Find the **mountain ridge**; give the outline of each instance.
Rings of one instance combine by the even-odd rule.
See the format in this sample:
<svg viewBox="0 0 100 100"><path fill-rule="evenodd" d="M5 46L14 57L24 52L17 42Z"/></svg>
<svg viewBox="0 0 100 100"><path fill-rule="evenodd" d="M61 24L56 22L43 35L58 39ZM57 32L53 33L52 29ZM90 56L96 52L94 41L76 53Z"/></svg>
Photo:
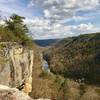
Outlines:
<svg viewBox="0 0 100 100"><path fill-rule="evenodd" d="M72 37L64 39L59 42L52 47L47 50L46 58L49 64L52 71L57 74L58 73L63 75L63 76L75 78L81 78L83 77L90 80L96 80L93 82L100 82L99 78L100 66L99 68L100 63L99 62L100 58L99 54L100 56L100 33L97 33L93 34L88 34L80 35L76 37Z"/></svg>
<svg viewBox="0 0 100 100"><path fill-rule="evenodd" d="M60 40L62 39L41 39L39 40L33 40L36 44L42 47L52 46L53 45Z"/></svg>

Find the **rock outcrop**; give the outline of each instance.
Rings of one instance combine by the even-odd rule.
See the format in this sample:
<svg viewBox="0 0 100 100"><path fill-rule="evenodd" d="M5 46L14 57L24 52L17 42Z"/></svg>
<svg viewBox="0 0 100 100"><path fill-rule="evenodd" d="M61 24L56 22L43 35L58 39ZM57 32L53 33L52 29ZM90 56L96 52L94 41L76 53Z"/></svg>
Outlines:
<svg viewBox="0 0 100 100"><path fill-rule="evenodd" d="M1 84L11 87L15 87L13 88L17 87L20 90L24 91L27 95L30 91L31 93L32 85L32 74L33 60L34 56L33 54L33 50L30 50L24 47L23 46L16 43L13 43L4 42L0 43L0 84Z"/></svg>
<svg viewBox="0 0 100 100"><path fill-rule="evenodd" d="M10 88L6 86L0 85L0 100L34 100L29 97L29 96L15 88Z"/></svg>
<svg viewBox="0 0 100 100"><path fill-rule="evenodd" d="M15 88L11 88L7 86L1 85L0 86L0 100L51 100L49 99L42 99L44 98L34 99L30 98L29 96Z"/></svg>

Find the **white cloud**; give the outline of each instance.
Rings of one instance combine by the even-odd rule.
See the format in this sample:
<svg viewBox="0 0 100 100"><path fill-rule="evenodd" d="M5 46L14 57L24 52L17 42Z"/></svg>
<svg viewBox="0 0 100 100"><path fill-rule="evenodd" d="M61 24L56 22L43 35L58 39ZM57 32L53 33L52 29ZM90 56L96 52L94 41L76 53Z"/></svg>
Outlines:
<svg viewBox="0 0 100 100"><path fill-rule="evenodd" d="M30 7L34 6L34 2L35 1L31 0L28 5L28 7Z"/></svg>
<svg viewBox="0 0 100 100"><path fill-rule="evenodd" d="M25 22L27 25L33 38L39 39L39 38L43 39L44 38L61 38L70 36L80 34L92 32L100 31L98 27L89 22L85 23L87 21L85 20L91 19L91 16L82 16L80 13L79 15L76 13L81 12L85 12L92 11L92 12L100 6L99 4L99 0L30 0L30 2L27 7L23 9L24 8L20 6L13 2L19 1L17 0L0 0L0 10L2 10L2 12L6 14L9 13L16 13L20 15L28 17L25 21ZM70 25L71 23L67 25L68 20L69 21L73 21L77 23L77 25ZM31 7L31 11L26 10L29 9L30 9ZM13 4L13 6L10 6L10 4ZM9 2L9 4L5 3L8 2ZM36 10L35 12L34 10L35 8ZM80 23L77 22L81 21L80 22ZM42 14L39 13L41 12ZM27 19L30 18L32 19ZM33 12L32 10L33 9ZM32 17L29 17L30 16Z"/></svg>
<svg viewBox="0 0 100 100"><path fill-rule="evenodd" d="M86 33L99 31L99 28L98 28L94 25L91 23L86 23L88 24L81 23L77 25L66 25L65 23L72 20L77 21L75 22L82 21L90 19L89 17L77 15L77 12L81 11L92 11L97 8L98 8L99 4L99 0L31 0L29 5L31 5L28 7L35 6L36 6L42 9L43 15L44 13L43 18L40 18L38 17L31 21L31 24L28 24L28 26L32 31L30 32L34 34L35 38L61 38L70 36L80 34Z"/></svg>
<svg viewBox="0 0 100 100"><path fill-rule="evenodd" d="M73 16L72 19L76 21L81 21L89 19L88 17L77 16Z"/></svg>
<svg viewBox="0 0 100 100"><path fill-rule="evenodd" d="M98 27L97 27L91 23L86 23L88 24L83 24L77 25L72 27L73 31L79 32L77 33L79 34L83 34L87 33L96 32L100 31L100 28Z"/></svg>
<svg viewBox="0 0 100 100"><path fill-rule="evenodd" d="M45 15L45 17L50 18L51 16L51 15L48 9L47 9L43 11Z"/></svg>
<svg viewBox="0 0 100 100"><path fill-rule="evenodd" d="M36 17L37 18L33 18L33 20L26 19L25 22L27 25L30 31L30 33L33 37L33 38L38 39L41 38L39 39L48 38L64 38L64 37L72 35L72 33L69 26L66 26L59 23L51 23L50 20Z"/></svg>
<svg viewBox="0 0 100 100"><path fill-rule="evenodd" d="M84 10L82 11L86 10L84 11L88 10L92 10L96 8L99 4L99 0L31 0L31 3L29 3L33 5L32 6L36 5L42 8L44 13L44 15L46 18L50 18L55 20L56 19L64 19L68 18L73 17L76 12L82 10L80 11Z"/></svg>
<svg viewBox="0 0 100 100"><path fill-rule="evenodd" d="M51 38L62 38L75 35L94 32L100 31L100 29L91 23L75 25L65 25L58 23L53 23L49 21L51 20L36 17L36 19L34 16L34 18L30 20L28 19L25 20L25 22L29 28L30 30L30 34L34 37L32 38L39 39L43 39L48 38L46 39Z"/></svg>

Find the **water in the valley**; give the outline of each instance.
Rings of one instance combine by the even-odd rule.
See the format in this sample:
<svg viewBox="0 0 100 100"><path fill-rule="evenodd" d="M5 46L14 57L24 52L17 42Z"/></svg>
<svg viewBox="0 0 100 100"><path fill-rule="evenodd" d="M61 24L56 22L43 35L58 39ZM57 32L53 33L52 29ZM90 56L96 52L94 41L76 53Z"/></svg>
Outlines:
<svg viewBox="0 0 100 100"><path fill-rule="evenodd" d="M40 54L41 58L43 67L41 68L44 70L50 72L49 65L47 61L43 58L43 54L41 52Z"/></svg>

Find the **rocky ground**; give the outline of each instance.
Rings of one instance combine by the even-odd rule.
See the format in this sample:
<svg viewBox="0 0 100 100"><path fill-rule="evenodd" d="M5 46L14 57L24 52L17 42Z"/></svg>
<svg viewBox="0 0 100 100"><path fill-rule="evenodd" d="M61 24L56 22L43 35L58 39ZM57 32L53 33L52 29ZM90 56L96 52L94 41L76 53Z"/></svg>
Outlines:
<svg viewBox="0 0 100 100"><path fill-rule="evenodd" d="M34 100L32 99L24 93L15 88L10 88L6 86L0 85L0 100Z"/></svg>

